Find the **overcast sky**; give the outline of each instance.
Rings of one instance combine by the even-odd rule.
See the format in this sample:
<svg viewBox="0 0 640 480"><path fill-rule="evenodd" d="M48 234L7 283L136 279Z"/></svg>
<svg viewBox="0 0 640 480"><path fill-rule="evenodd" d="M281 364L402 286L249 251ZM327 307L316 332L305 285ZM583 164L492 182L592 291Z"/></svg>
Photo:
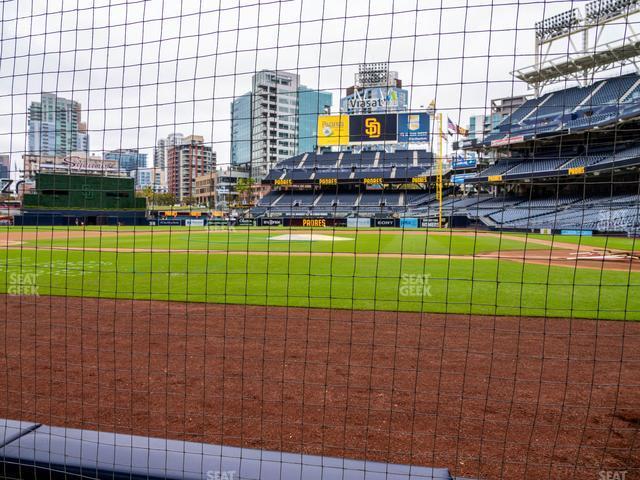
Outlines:
<svg viewBox="0 0 640 480"><path fill-rule="evenodd" d="M17 161L26 148L26 110L43 90L79 101L89 128L91 149L97 153L116 148L140 148L151 156L155 141L173 131L203 135L218 154L219 165L229 162L230 101L249 90L254 71L275 68L299 73L303 85L333 92L334 110L338 110L340 94L352 84L358 63L388 61L410 91L411 109L425 108L432 99L455 121L466 125L469 115L483 113L492 98L528 93L526 85L513 80L509 72L533 63L534 22L577 6L583 10L585 2L492 0L190 0L4 0L0 2L0 153L9 153Z"/></svg>

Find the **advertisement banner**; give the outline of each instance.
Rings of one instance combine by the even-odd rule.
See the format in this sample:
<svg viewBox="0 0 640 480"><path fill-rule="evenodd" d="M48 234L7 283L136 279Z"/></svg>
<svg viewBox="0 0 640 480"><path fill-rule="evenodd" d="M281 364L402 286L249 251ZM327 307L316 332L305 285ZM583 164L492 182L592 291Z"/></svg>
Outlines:
<svg viewBox="0 0 640 480"><path fill-rule="evenodd" d="M424 228L439 228L438 219L424 218L421 222L421 227Z"/></svg>
<svg viewBox="0 0 640 480"><path fill-rule="evenodd" d="M283 226L304 227L313 228L338 227L347 226L347 220L343 218L333 218L317 217L301 218L295 217L297 218L287 218L283 219Z"/></svg>
<svg viewBox="0 0 640 480"><path fill-rule="evenodd" d="M322 115L318 117L317 136L318 146L333 146L346 145L349 143L350 119L348 115Z"/></svg>
<svg viewBox="0 0 640 480"><path fill-rule="evenodd" d="M281 226L283 223L281 218L262 218L264 219L260 219L260 225L263 226Z"/></svg>
<svg viewBox="0 0 640 480"><path fill-rule="evenodd" d="M398 115L398 142L409 143L418 143L429 142L430 122L430 116L426 113L402 113Z"/></svg>
<svg viewBox="0 0 640 480"><path fill-rule="evenodd" d="M357 228L366 228L371 226L371 220L370 218L348 217L347 220L347 225L348 227Z"/></svg>
<svg viewBox="0 0 640 480"><path fill-rule="evenodd" d="M419 219L417 218L401 218L400 221L400 227L403 228L418 228L419 224Z"/></svg>
<svg viewBox="0 0 640 480"><path fill-rule="evenodd" d="M375 218L374 221L374 226L377 227L396 227L397 225L396 219L392 218Z"/></svg>
<svg viewBox="0 0 640 480"><path fill-rule="evenodd" d="M182 220L175 218L159 218L157 222L157 225L168 226L182 226Z"/></svg>
<svg viewBox="0 0 640 480"><path fill-rule="evenodd" d="M453 149L456 150L474 147L478 144L478 139L474 138L472 139L466 139L454 142L453 145Z"/></svg>
<svg viewBox="0 0 640 480"><path fill-rule="evenodd" d="M226 226L230 223L229 222L226 218L213 217L209 219L208 224L210 226Z"/></svg>
<svg viewBox="0 0 640 480"><path fill-rule="evenodd" d="M591 236L593 235L593 231L589 230L561 230L561 235L578 236Z"/></svg>
<svg viewBox="0 0 640 480"><path fill-rule="evenodd" d="M398 114L371 114L369 115L352 115L349 119L349 143L367 143L372 142L376 143L389 142L396 142L398 134L397 130L398 124Z"/></svg>
<svg viewBox="0 0 640 480"><path fill-rule="evenodd" d="M400 110L406 110L408 101L408 92L402 89L393 87L371 87L362 89L355 89L353 93L341 99L340 107L342 111L352 114L393 112Z"/></svg>
<svg viewBox="0 0 640 480"><path fill-rule="evenodd" d="M524 136L520 135L521 136L508 136L501 139L498 139L491 141L491 147L508 145L514 143L519 143L524 141Z"/></svg>
<svg viewBox="0 0 640 480"><path fill-rule="evenodd" d="M460 185L465 183L465 179L475 177L475 174L471 173L466 173L468 174L455 174L451 176L451 181L453 184Z"/></svg>
<svg viewBox="0 0 640 480"><path fill-rule="evenodd" d="M477 154L474 152L466 152L462 154L457 153L452 155L452 169L465 169L476 168L477 164Z"/></svg>
<svg viewBox="0 0 640 480"><path fill-rule="evenodd" d="M237 220L237 225L240 226L254 226L255 224L255 220L253 219L245 218L241 218Z"/></svg>
<svg viewBox="0 0 640 480"><path fill-rule="evenodd" d="M185 219L185 226L198 227L203 227L205 224L205 220L203 219Z"/></svg>

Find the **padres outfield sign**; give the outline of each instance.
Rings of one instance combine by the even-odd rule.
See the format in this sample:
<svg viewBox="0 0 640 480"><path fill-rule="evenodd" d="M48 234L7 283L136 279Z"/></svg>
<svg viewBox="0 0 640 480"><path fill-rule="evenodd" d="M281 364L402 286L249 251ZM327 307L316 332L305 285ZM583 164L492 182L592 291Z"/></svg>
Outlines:
<svg viewBox="0 0 640 480"><path fill-rule="evenodd" d="M327 226L326 219L309 219L305 218L302 222L302 226L305 227L325 227Z"/></svg>
<svg viewBox="0 0 640 480"><path fill-rule="evenodd" d="M323 115L318 117L318 129L317 127L318 146L332 146L347 145L349 142L349 115Z"/></svg>
<svg viewBox="0 0 640 480"><path fill-rule="evenodd" d="M404 112L399 114L371 114L349 115L344 114L338 115L322 115L318 116L317 135L317 143L318 147L349 145L368 143L423 143L429 141L430 116L425 113Z"/></svg>
<svg viewBox="0 0 640 480"><path fill-rule="evenodd" d="M397 133L398 119L397 114L371 114L367 115L351 115L349 122L349 143L358 143L367 142L371 143L382 142L397 142Z"/></svg>

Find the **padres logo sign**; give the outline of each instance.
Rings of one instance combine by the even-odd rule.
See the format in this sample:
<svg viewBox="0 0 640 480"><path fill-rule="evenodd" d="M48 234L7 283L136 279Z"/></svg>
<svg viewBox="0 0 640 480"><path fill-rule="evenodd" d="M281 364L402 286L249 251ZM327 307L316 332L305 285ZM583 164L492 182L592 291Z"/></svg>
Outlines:
<svg viewBox="0 0 640 480"><path fill-rule="evenodd" d="M381 123L375 118L367 118L365 121L365 131L366 135L370 138L379 138L381 135Z"/></svg>
<svg viewBox="0 0 640 480"><path fill-rule="evenodd" d="M397 142L397 136L398 114L371 114L367 115L351 115L349 118L349 143L373 142L375 143L386 142Z"/></svg>
<svg viewBox="0 0 640 480"><path fill-rule="evenodd" d="M303 219L303 227L326 227L326 220L324 219Z"/></svg>

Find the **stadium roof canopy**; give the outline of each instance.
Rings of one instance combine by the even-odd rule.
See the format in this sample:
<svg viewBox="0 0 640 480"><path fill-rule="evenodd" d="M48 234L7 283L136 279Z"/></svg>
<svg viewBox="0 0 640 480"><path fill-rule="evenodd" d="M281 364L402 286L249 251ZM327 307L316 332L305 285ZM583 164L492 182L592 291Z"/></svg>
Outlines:
<svg viewBox="0 0 640 480"><path fill-rule="evenodd" d="M605 69L612 64L628 61L635 64L634 57L640 56L640 34L636 34L624 39L618 40L604 45L597 51L573 55L562 55L546 60L539 65L530 66L513 72L515 77L529 84L541 84L555 79L575 76L587 71L596 72Z"/></svg>
<svg viewBox="0 0 640 480"><path fill-rule="evenodd" d="M547 85L568 80L576 81L584 87L593 80L595 74L618 65L633 65L640 74L640 68L636 59L640 57L640 32L636 31L640 20L640 0L594 0L586 5L584 18L578 7L544 19L535 24L535 64L515 70L511 75L533 86L537 97Z"/></svg>

